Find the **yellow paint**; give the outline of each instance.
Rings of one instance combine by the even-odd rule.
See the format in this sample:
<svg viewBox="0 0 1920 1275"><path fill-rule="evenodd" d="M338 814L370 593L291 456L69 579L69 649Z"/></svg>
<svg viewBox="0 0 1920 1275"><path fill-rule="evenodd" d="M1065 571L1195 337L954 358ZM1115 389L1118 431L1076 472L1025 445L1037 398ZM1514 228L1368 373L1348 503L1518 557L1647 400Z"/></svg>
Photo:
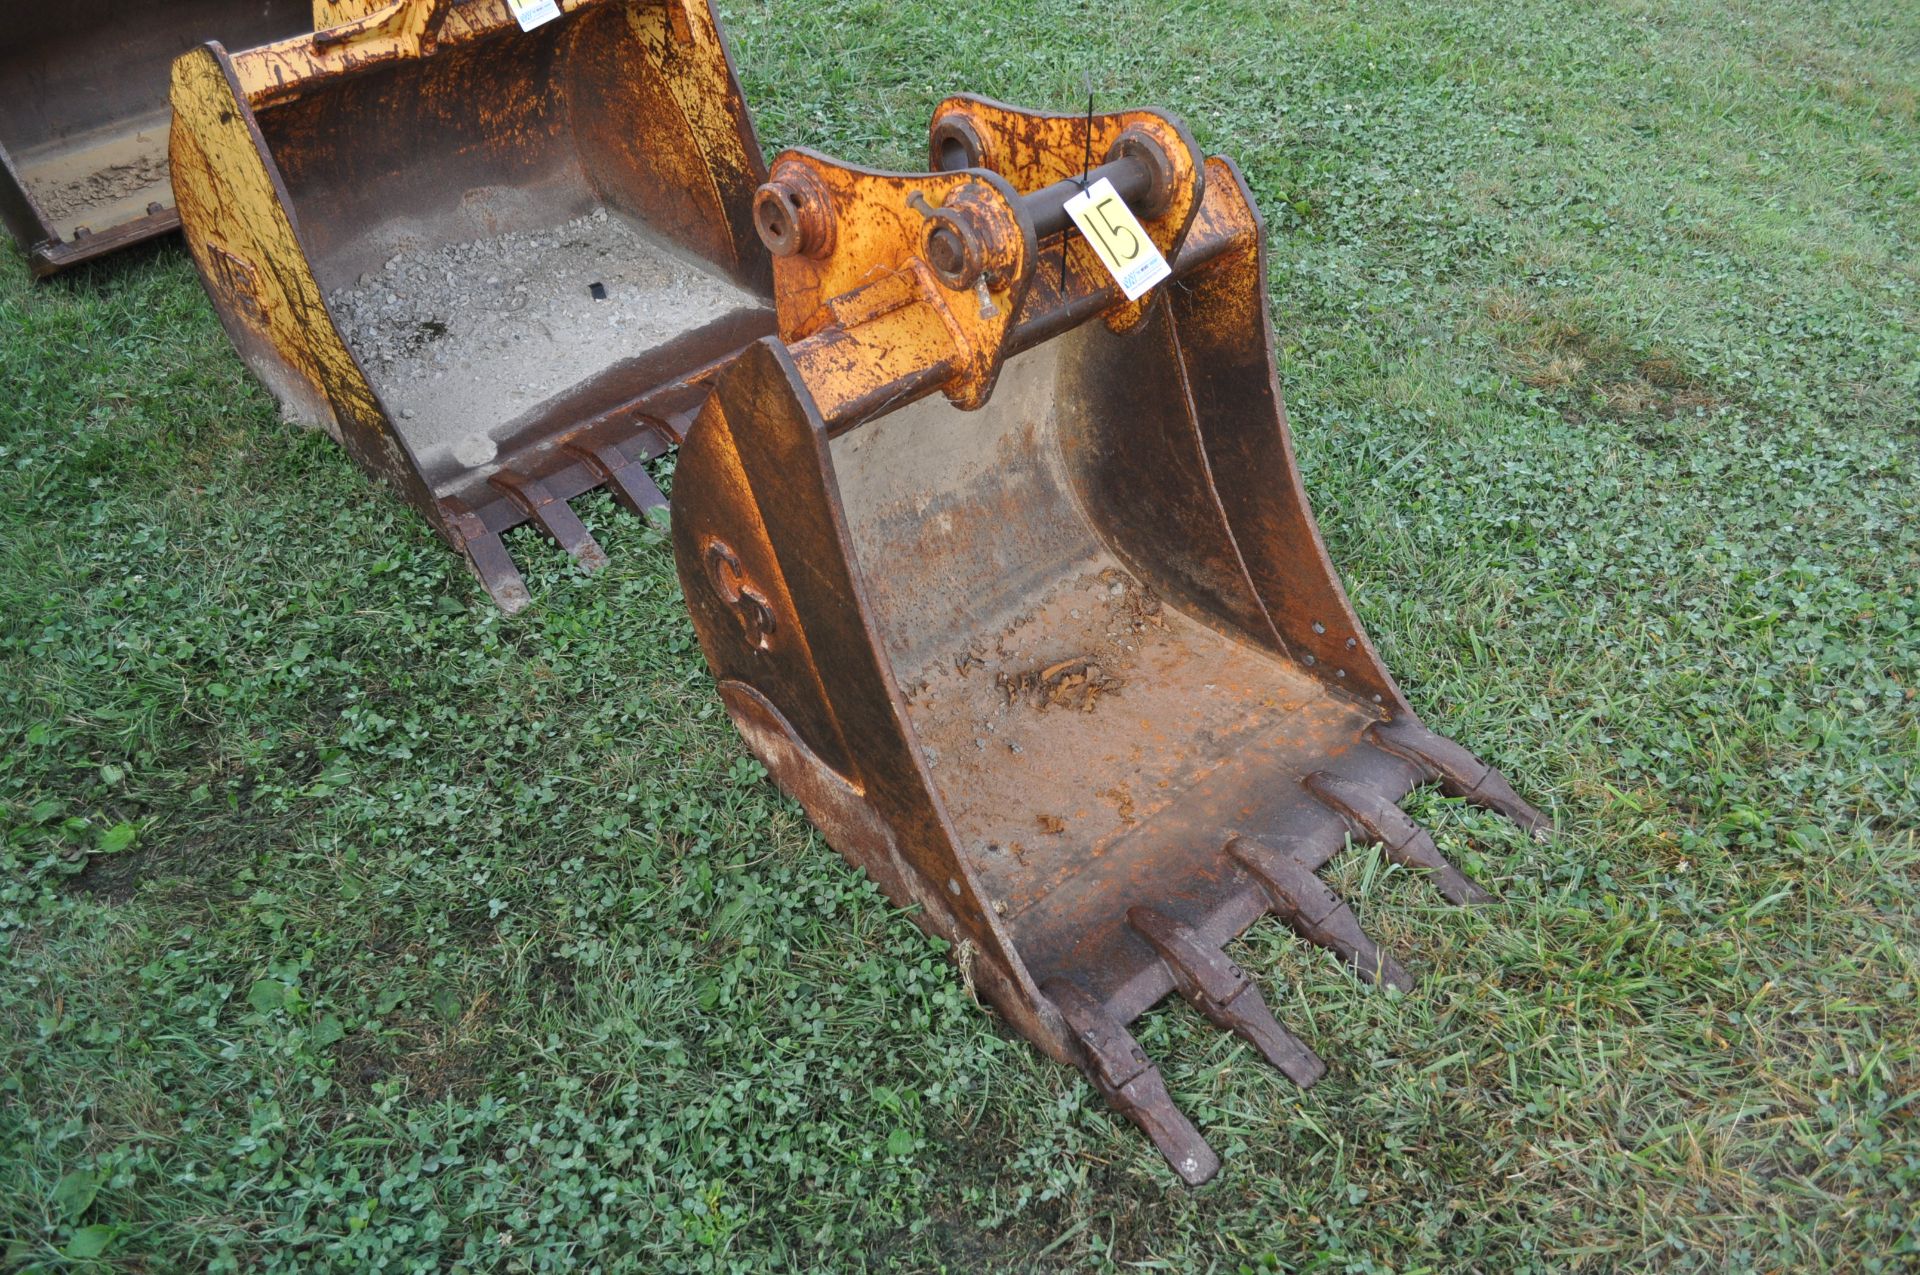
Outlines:
<svg viewBox="0 0 1920 1275"><path fill-rule="evenodd" d="M363 467L394 481L446 531L449 517L352 356L325 302L278 169L255 121L286 102L319 93L369 69L417 63L480 41L552 40L546 33L527 38L503 2L457 4L452 0L315 0L316 32L229 55L214 44L180 58L174 72L176 183L185 235L224 322L243 355L295 415L327 427ZM636 109L632 127L640 145L654 137L688 186L688 220L713 223L715 260L748 276L759 263L742 252L743 206L760 177L757 149L719 29L706 0L558 0L564 14L618 4L625 19L561 34L619 41L619 82L608 89L614 100Z"/></svg>
<svg viewBox="0 0 1920 1275"><path fill-rule="evenodd" d="M832 250L819 257L797 254L774 259L775 295L782 337L793 346L842 322L846 314L867 315L840 339L809 352L805 366L809 387L830 421L839 409L903 375L944 366L944 393L962 409L980 406L990 391L1033 269L1031 250L1004 186L994 187L972 174L891 174L840 164L808 151L789 151L775 160L773 178L807 179L831 203L835 234ZM982 291L950 291L920 259L929 218L923 210L943 208L963 204L977 227L984 254ZM874 304L874 294L854 295L871 286L886 294L885 304Z"/></svg>
<svg viewBox="0 0 1920 1275"><path fill-rule="evenodd" d="M646 7L629 5L626 18L632 34L685 120L687 134L710 164L731 162L739 166L732 175L739 177L746 161L739 138L753 136L744 97L737 91L724 40L709 6L699 0L669 0L664 4ZM714 209L724 209L729 202L721 188L720 176L709 166L706 177ZM743 245L756 252L758 245Z"/></svg>
<svg viewBox="0 0 1920 1275"><path fill-rule="evenodd" d="M349 415L384 440L384 454L362 458L391 474L412 468L368 384L340 337L284 205L283 192L227 64L214 49L203 47L183 55L172 68L172 100L175 122L170 146L174 188L187 244L237 345L271 354L288 382L274 387L291 401L302 402L340 438L338 416Z"/></svg>

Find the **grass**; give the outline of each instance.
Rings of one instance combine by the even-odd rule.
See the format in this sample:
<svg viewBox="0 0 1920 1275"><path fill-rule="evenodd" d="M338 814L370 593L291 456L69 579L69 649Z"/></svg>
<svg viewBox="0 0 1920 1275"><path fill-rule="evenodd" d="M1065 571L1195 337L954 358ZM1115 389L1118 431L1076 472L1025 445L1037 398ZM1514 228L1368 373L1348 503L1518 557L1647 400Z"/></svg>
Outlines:
<svg viewBox="0 0 1920 1275"><path fill-rule="evenodd" d="M1414 811L1502 900L1464 916L1362 854L1341 869L1367 923L1424 976L1411 997L1374 994L1266 925L1237 951L1335 1072L1303 1094L1176 1005L1139 1028L1177 1095L1229 1161L1216 1183L1188 1192L1087 1087L976 1010L944 955L829 851L744 754L703 671L662 536L598 498L581 503L614 566L589 579L531 537L517 541L538 605L504 620L399 500L373 493L325 438L289 433L228 348L181 250L165 246L35 288L16 254L0 264L0 1026L0 1252L10 1268L165 1270L1540 1270L1910 1270L1920 1265L1920 460L1920 23L1903 0L1289 3L966 5L733 0L724 7L764 139L892 166L918 163L932 104L961 88L1039 106L1160 102L1243 165L1269 218L1272 306L1302 464L1336 563L1414 704L1553 809L1565 835L1534 848L1494 819L1426 794Z"/></svg>

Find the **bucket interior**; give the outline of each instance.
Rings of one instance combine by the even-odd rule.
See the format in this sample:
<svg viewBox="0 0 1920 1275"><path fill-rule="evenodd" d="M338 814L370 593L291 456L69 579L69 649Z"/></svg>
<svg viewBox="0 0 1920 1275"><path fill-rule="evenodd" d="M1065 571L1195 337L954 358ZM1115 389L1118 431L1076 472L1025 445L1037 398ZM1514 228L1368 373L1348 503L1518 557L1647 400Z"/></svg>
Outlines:
<svg viewBox="0 0 1920 1275"><path fill-rule="evenodd" d="M173 206L167 168L169 66L178 55L211 39L237 49L270 42L305 29L312 18L308 0L78 0L64 4L12 5L0 33L0 142L45 223L63 242L83 227L95 233L147 216L150 204Z"/></svg>
<svg viewBox="0 0 1920 1275"><path fill-rule="evenodd" d="M522 436L550 434L549 421L574 423L719 357L773 328L771 299L740 264L695 137L633 40L623 4L586 9L528 34L513 29L437 55L314 86L301 97L257 112L262 134L285 182L300 233L338 326L430 483L442 491Z"/></svg>
<svg viewBox="0 0 1920 1275"><path fill-rule="evenodd" d="M931 778L979 883L1037 975L1072 966L1071 950L1096 930L1112 928L1135 903L1165 907L1196 926L1230 901L1232 882L1218 881L1221 846L1235 832L1289 820L1311 828L1327 821L1296 782L1346 749L1379 713L1326 686L1205 599L1214 585L1183 565L1180 542L1204 539L1213 514L1168 467L1135 492L1102 481L1102 459L1192 431L1166 323L1120 338L1095 321L1012 359L984 409L964 413L933 397L834 439L831 454L864 587ZM1167 530L1163 553L1113 530L1142 510Z"/></svg>

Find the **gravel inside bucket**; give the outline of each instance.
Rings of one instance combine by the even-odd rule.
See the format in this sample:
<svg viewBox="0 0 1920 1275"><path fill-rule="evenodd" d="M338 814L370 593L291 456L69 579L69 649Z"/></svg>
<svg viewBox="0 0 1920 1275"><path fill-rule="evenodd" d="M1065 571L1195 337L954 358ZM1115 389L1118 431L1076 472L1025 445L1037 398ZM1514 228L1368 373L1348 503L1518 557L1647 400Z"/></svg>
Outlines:
<svg viewBox="0 0 1920 1275"><path fill-rule="evenodd" d="M344 336L429 475L491 462L507 426L609 367L738 310L762 305L753 295L644 235L625 220L602 210L550 229L399 252L380 269L328 297Z"/></svg>

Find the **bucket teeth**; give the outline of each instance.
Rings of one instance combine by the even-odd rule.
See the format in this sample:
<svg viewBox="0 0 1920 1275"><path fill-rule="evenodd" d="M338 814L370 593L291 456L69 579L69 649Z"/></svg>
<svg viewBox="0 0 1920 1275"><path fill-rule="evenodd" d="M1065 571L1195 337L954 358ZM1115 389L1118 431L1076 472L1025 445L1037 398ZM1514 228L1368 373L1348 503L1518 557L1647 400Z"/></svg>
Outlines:
<svg viewBox="0 0 1920 1275"><path fill-rule="evenodd" d="M1214 1177L1221 1162L1189 1119L1175 1107L1159 1072L1129 1032L1109 1015L1101 1004L1076 981L1055 978L1041 988L1061 1012L1087 1054L1089 1078L1107 1100L1148 1136L1178 1175L1189 1185L1198 1185Z"/></svg>
<svg viewBox="0 0 1920 1275"><path fill-rule="evenodd" d="M666 508L669 503L641 461L629 460L618 447L607 443L574 443L566 445L568 454L587 466L626 510L643 519L650 510Z"/></svg>
<svg viewBox="0 0 1920 1275"><path fill-rule="evenodd" d="M1307 864L1280 849L1256 839L1240 837L1228 844L1228 853L1253 876L1270 899L1272 911L1302 937L1335 953L1365 979L1410 991L1414 981L1404 968L1365 934L1351 910Z"/></svg>
<svg viewBox="0 0 1920 1275"><path fill-rule="evenodd" d="M501 469L488 480L507 494L520 509L587 571L597 570L608 564L607 556L565 501L554 496L541 479Z"/></svg>
<svg viewBox="0 0 1920 1275"><path fill-rule="evenodd" d="M1156 950L1171 972L1182 996L1215 1025L1241 1036L1272 1065L1304 1088L1311 1086L1325 1074L1325 1063L1276 1020L1250 978L1221 951L1206 944L1189 927L1145 907L1134 907L1128 914L1129 925Z"/></svg>
<svg viewBox="0 0 1920 1275"><path fill-rule="evenodd" d="M1448 901L1457 905L1488 903L1493 897L1463 874L1444 858L1428 833L1374 789L1323 771L1308 775L1303 782L1316 799L1342 816L1357 835L1380 845L1390 862L1426 873Z"/></svg>
<svg viewBox="0 0 1920 1275"><path fill-rule="evenodd" d="M1503 774L1454 741L1424 728L1419 723L1403 719L1391 724L1376 723L1367 729L1366 741L1423 769L1448 794L1503 815L1539 841L1546 841L1552 834L1552 823L1542 812L1519 797Z"/></svg>

